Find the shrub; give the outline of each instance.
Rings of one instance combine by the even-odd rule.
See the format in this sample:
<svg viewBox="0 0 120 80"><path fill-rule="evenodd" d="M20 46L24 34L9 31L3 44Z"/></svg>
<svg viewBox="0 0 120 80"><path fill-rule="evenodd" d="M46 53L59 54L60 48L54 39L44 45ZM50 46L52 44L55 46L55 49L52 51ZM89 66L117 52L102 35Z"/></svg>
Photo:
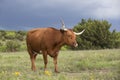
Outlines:
<svg viewBox="0 0 120 80"><path fill-rule="evenodd" d="M20 46L19 42L15 41L7 41L6 44L6 51L10 52L8 51L12 52L19 51L20 47Z"/></svg>
<svg viewBox="0 0 120 80"><path fill-rule="evenodd" d="M0 47L0 51L2 52L6 52L6 47L7 46L3 45L1 46Z"/></svg>

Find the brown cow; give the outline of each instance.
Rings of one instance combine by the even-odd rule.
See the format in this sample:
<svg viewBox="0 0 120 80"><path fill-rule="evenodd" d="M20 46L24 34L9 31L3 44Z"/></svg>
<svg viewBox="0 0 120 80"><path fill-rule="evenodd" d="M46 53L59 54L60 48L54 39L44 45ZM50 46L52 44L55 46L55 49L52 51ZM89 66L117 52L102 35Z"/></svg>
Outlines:
<svg viewBox="0 0 120 80"><path fill-rule="evenodd" d="M27 34L26 42L27 44L28 53L29 53L32 65L31 66L32 70L35 71L36 69L35 63L34 62L36 58L37 54L35 53L42 53L43 55L44 61L45 67L44 65L44 70L46 70L48 60L47 59L47 55L51 56L52 57L53 57L55 69L55 72L58 72L57 63L57 61L58 53L60 49L63 45L67 45L77 47L78 45L76 41L76 35L79 35L83 33L85 31L83 30L82 32L78 33L72 32L74 31L70 29L66 29L63 22L62 23L62 29L58 30L54 28L49 27L47 28L38 28L30 30Z"/></svg>

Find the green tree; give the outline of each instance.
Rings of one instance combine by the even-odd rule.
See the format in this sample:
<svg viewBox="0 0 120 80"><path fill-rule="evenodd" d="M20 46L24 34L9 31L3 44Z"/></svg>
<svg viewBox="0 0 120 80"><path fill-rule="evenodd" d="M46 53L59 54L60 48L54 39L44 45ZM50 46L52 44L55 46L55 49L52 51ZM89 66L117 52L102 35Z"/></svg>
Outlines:
<svg viewBox="0 0 120 80"><path fill-rule="evenodd" d="M115 48L117 41L116 43L117 38L115 30L112 32L110 32L110 30L111 24L107 22L109 21L103 20L97 20L87 19L89 20L82 19L80 23L79 23L74 27L74 31L79 32L83 30L84 28L85 30L85 32L81 35L77 37L77 40L79 45L77 49L100 49L111 48Z"/></svg>

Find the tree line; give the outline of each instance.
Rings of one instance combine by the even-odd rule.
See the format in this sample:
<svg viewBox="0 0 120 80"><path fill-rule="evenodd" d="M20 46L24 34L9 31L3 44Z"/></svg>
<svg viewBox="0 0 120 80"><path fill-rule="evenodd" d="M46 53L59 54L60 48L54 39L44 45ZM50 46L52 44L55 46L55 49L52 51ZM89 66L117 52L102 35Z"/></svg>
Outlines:
<svg viewBox="0 0 120 80"><path fill-rule="evenodd" d="M3 52L12 52L26 50L26 46L25 41L26 31L10 31L0 30L0 51Z"/></svg>
<svg viewBox="0 0 120 80"><path fill-rule="evenodd" d="M116 30L110 31L111 24L108 21L104 20L97 20L91 19L85 20L87 19L83 19L76 25L75 25L73 29L75 32L79 32L83 30L84 28L85 30L85 31L82 35L78 36L77 37L77 41L79 45L77 48L70 47L66 46L62 47L63 50L69 49L76 50L80 50L97 49L107 49L120 48L120 32L116 32ZM25 40L27 31L10 31L0 30L0 51L3 52L8 52L21 51L26 50L26 44Z"/></svg>

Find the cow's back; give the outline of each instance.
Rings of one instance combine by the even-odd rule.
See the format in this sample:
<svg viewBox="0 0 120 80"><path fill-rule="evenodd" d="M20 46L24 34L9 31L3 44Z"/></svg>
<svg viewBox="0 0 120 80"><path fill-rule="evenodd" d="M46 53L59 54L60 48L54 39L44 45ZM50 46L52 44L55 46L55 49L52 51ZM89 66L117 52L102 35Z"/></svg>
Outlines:
<svg viewBox="0 0 120 80"><path fill-rule="evenodd" d="M60 37L55 35L59 34L59 30L57 30L53 28L35 28L37 29L30 30L27 35L27 39L26 42L27 40L27 45L33 50L37 52L41 51L39 50L44 50L48 48L52 48L55 42L55 40L59 38Z"/></svg>

